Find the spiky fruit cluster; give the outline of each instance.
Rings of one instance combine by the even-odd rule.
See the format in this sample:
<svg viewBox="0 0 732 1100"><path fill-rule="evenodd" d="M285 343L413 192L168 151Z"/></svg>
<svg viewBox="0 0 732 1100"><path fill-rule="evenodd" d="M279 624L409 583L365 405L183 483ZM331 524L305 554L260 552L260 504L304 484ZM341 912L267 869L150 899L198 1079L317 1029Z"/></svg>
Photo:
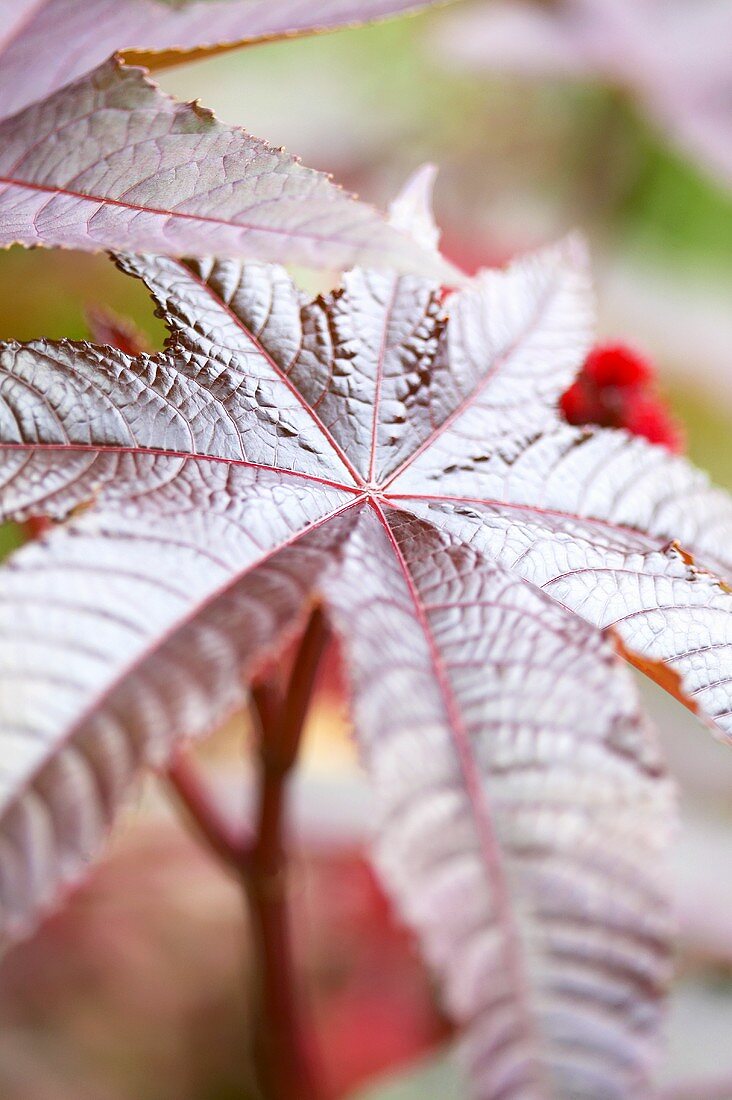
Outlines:
<svg viewBox="0 0 732 1100"><path fill-rule="evenodd" d="M683 432L657 391L655 371L648 361L637 352L622 344L597 345L586 358L581 374L561 398L561 408L568 421L574 425L595 424L605 427L623 428L677 453L683 451Z"/></svg>

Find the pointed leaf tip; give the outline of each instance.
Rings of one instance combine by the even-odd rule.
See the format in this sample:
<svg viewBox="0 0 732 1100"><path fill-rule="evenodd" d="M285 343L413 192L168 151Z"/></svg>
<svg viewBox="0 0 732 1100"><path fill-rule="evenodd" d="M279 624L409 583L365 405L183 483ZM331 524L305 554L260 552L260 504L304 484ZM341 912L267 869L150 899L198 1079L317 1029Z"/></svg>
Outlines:
<svg viewBox="0 0 732 1100"><path fill-rule="evenodd" d="M356 265L404 271L446 282L456 275L448 263L413 237L389 224L381 212L356 200L320 174L237 127L224 124L208 108L179 102L165 95L141 69L127 66L114 57L83 79L0 124L0 247L12 244L70 247L87 251L124 250L182 256L218 255L340 271Z"/></svg>
<svg viewBox="0 0 732 1100"><path fill-rule="evenodd" d="M391 225L408 233L423 247L437 251L440 237L440 232L435 222L433 211L433 193L438 171L437 166L431 163L425 163L409 177L389 207L389 218Z"/></svg>

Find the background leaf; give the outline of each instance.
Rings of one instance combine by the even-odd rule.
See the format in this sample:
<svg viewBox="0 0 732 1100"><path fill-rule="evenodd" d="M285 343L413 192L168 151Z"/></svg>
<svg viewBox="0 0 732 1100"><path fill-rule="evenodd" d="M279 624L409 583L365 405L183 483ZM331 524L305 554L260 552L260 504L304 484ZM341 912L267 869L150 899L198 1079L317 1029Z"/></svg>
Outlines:
<svg viewBox="0 0 732 1100"><path fill-rule="evenodd" d="M625 88L677 145L696 159L703 169L729 185L732 181L730 86L732 79L732 10L726 0L702 0L694 4L679 4L669 0L647 3L634 0L563 0L549 7L525 0L504 0L479 8L457 13L445 25L443 42L448 53L472 65L534 76L554 76L600 80Z"/></svg>
<svg viewBox="0 0 732 1100"><path fill-rule="evenodd" d="M114 53L124 49L133 60L155 67L166 66L194 57L206 56L237 45L337 28L403 14L434 5L441 0L311 0L305 6L297 0L84 0L84 4L71 0L0 0L0 117L10 115L53 92L96 67Z"/></svg>

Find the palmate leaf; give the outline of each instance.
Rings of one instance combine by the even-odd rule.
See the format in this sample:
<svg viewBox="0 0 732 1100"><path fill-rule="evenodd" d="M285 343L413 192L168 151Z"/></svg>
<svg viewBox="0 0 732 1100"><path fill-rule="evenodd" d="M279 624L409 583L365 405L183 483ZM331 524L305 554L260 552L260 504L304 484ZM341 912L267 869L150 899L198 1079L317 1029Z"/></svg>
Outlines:
<svg viewBox="0 0 732 1100"><path fill-rule="evenodd" d="M690 5L669 0L561 0L549 6L530 0L500 0L450 16L438 30L440 46L448 56L476 68L534 76L555 76L606 81L627 89L679 148L729 187L732 182L732 8L726 0L702 0Z"/></svg>
<svg viewBox="0 0 732 1100"><path fill-rule="evenodd" d="M205 56L240 45L349 26L412 12L435 5L439 0L303 0L83 0L0 0L0 117L6 117L43 98L98 66L114 52L123 51L154 69Z"/></svg>
<svg viewBox="0 0 732 1100"><path fill-rule="evenodd" d="M328 297L307 302L281 268L236 262L184 264L166 257L121 258L122 269L145 280L172 330L167 349L153 357L69 342L4 345L0 359L0 439L5 447L0 507L6 517L69 516L42 541L16 553L0 573L2 708L1 909L5 940L30 927L62 883L77 877L140 761L161 761L175 737L200 734L240 697L242 678L293 629L308 597L322 598L341 637L351 681L356 729L381 808L380 861L396 899L421 936L462 1029L475 1095L483 1100L638 1098L648 1095L653 1043L668 966L663 851L672 809L655 738L640 715L617 649L654 674L667 661L667 683L721 730L732 730L732 596L724 583L689 560L728 569L732 504L686 462L622 432L571 428L561 420L556 403L584 361L592 330L591 288L583 248L571 240L501 271L483 273L457 294L415 276L355 269ZM414 179L394 209L395 222L434 242L425 204L431 174Z"/></svg>
<svg viewBox="0 0 732 1100"><path fill-rule="evenodd" d="M200 105L177 103L148 80L143 71L113 58L86 77L0 123L0 247L12 244L59 246L88 250L118 248L178 255L231 255L338 270L355 262L411 270L454 281L450 266L387 222L376 210L341 190L325 175L302 166L297 159L254 138L240 128L226 126Z"/></svg>

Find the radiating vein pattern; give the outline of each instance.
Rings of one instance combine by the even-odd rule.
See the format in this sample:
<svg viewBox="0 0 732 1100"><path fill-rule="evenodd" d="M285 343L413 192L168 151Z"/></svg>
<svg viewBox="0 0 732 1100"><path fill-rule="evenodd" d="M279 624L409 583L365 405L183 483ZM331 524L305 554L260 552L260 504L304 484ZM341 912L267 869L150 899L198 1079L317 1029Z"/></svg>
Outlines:
<svg viewBox="0 0 732 1100"><path fill-rule="evenodd" d="M78 877L139 762L164 758L176 738L206 733L242 696L252 668L291 634L307 601L324 600L342 642L352 684L356 735L383 810L379 858L398 903L423 940L461 1030L474 1095L486 1100L645 1100L667 966L668 925L662 855L672 808L655 737L640 715L621 652L732 738L732 591L732 502L686 462L624 432L574 428L560 418L558 399L581 367L591 338L591 293L583 249L572 239L450 293L421 277L368 268L349 272L336 291L309 302L281 267L231 260L188 263L147 255L120 257L121 269L145 281L172 333L163 353L151 357L67 342L0 346L0 507L4 515L73 517L0 570L0 908L6 940L29 928L63 883ZM393 227L433 248L437 233L425 207L431 172L419 172L392 208Z"/></svg>
<svg viewBox="0 0 732 1100"><path fill-rule="evenodd" d="M180 465L179 455L200 455L224 461L277 468L283 475L294 470L314 478L352 483L351 475L323 426L279 368L236 317L203 281L178 262L153 258L135 261L136 273L144 273L176 332L173 347L162 355L133 358L117 350L67 342L38 341L27 345L7 344L0 351L0 431L5 459L0 477L0 514L17 519L38 512L60 516L104 490L117 496L142 483L151 487L168 479Z"/></svg>
<svg viewBox="0 0 732 1100"><path fill-rule="evenodd" d="M112 511L98 509L51 535L47 544L27 546L0 574L0 667L2 675L0 753L0 906L2 938L13 937L57 891L58 883L73 880L98 846L104 830L141 761L163 761L174 737L206 733L242 700L246 663L263 655L295 621L326 558L326 538L343 537L338 526L322 528L322 521L351 503L350 495L303 484L283 484L273 473L189 462L170 484L130 499Z"/></svg>
<svg viewBox="0 0 732 1100"><path fill-rule="evenodd" d="M463 1043L476 1096L487 1100L550 1097L626 1099L646 1095L649 1045L657 1025L658 1005L667 970L664 944L668 928L661 878L647 872L665 845L669 793L655 741L639 715L630 678L599 634L474 550L405 515L387 511L389 537L371 516L363 516L348 546L343 574L328 590L344 635L364 758L381 798L382 816L379 861L403 911L418 930L445 985L450 1008L465 1027Z"/></svg>

